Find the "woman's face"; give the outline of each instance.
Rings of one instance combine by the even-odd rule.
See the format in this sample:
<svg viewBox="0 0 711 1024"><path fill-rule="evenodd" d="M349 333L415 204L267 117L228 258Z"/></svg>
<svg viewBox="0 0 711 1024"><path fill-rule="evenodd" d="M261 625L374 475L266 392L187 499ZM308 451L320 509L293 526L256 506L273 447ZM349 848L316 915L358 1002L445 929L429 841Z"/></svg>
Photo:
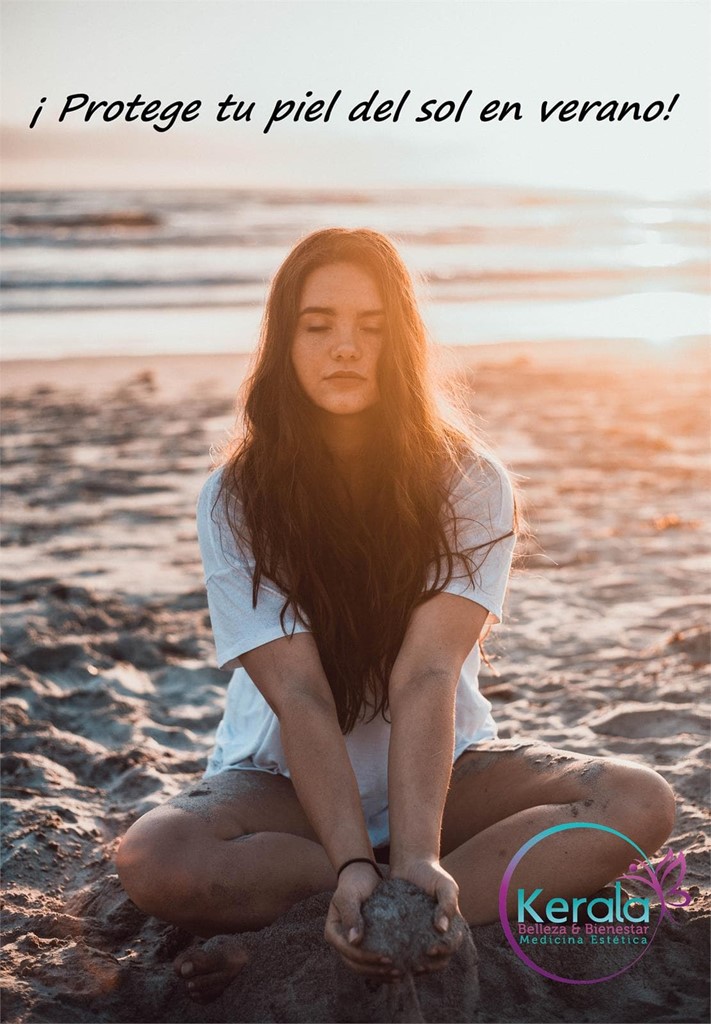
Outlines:
<svg viewBox="0 0 711 1024"><path fill-rule="evenodd" d="M357 265L343 262L327 265L314 270L305 280L300 302L298 318L291 351L291 357L297 378L307 397L319 408L334 415L352 415L362 413L380 400L377 371L385 325L382 299L374 279Z"/></svg>

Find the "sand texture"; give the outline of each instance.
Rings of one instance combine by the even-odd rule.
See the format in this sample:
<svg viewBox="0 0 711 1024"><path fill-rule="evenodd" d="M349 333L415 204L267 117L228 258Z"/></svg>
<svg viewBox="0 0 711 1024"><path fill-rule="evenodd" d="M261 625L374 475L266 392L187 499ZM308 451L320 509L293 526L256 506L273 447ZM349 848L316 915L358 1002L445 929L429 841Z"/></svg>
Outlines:
<svg viewBox="0 0 711 1024"><path fill-rule="evenodd" d="M411 1006L349 974L322 937L328 894L311 897L269 928L243 936L251 961L221 999L206 1007L188 1002L170 964L192 936L142 915L121 891L112 861L118 839L135 818L199 778L219 719L228 676L216 669L194 523L196 495L210 467L209 450L231 426L239 360L148 357L143 359L8 363L4 375L4 839L4 1020L11 1024L39 1022L210 1022L416 1019ZM640 963L612 981L590 986L555 983L529 970L512 952L498 923L474 930L445 973L416 979L417 1002L426 1021L696 1022L709 1019L708 710L708 359L702 346L687 345L663 356L656 350L534 346L529 350L470 350L464 374L473 406L491 440L518 476L534 534L511 584L505 625L487 645L494 664L481 677L504 737L537 739L582 752L621 756L653 766L673 785L677 796L677 823L669 845L686 854L690 906L670 912ZM561 947L555 962L561 974L575 970L572 951ZM601 968L614 956L600 951Z"/></svg>

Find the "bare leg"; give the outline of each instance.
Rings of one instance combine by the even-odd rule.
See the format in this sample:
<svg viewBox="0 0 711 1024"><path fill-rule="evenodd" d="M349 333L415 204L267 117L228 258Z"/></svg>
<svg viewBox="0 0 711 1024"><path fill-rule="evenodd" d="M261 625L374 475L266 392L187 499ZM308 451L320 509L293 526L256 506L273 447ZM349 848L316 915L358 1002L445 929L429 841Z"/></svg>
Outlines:
<svg viewBox="0 0 711 1024"><path fill-rule="evenodd" d="M336 887L335 873L304 814L289 779L263 772L227 771L195 785L165 805L146 814L129 829L117 854L117 870L126 891L142 910L203 937L220 936L201 948L193 947L177 959L176 971L187 980L191 995L200 999L215 998L247 960L233 933L264 928L302 898Z"/></svg>
<svg viewBox="0 0 711 1024"><path fill-rule="evenodd" d="M498 920L498 894L502 876L512 857L529 838L553 825L579 820L605 824L625 834L651 856L669 836L674 824L674 796L668 784L654 770L617 758L595 758L535 743L521 744L492 741L462 755L455 766L444 815L442 837L442 863L460 886L460 907L466 920L476 925ZM621 874L638 855L625 841L602 831L574 829L542 841L527 854L515 871L509 894L509 914L514 914L516 888L543 888L542 902L552 896L587 897Z"/></svg>

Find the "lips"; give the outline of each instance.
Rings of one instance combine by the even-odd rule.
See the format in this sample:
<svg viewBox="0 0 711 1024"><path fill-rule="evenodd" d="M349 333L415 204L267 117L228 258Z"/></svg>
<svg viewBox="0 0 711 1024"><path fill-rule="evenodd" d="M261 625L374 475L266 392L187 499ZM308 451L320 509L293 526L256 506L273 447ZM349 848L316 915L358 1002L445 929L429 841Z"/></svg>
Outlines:
<svg viewBox="0 0 711 1024"><path fill-rule="evenodd" d="M344 371L338 371L326 377L327 380L338 379L366 380L365 377L355 371Z"/></svg>

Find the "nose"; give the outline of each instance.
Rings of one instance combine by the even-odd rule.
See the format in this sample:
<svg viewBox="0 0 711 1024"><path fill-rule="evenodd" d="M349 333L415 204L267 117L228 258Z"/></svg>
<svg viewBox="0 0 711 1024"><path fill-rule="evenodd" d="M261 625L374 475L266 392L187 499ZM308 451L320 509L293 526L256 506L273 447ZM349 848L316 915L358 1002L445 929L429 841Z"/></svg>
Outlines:
<svg viewBox="0 0 711 1024"><path fill-rule="evenodd" d="M336 331L331 351L332 358L339 360L354 360L360 357L360 349L356 324L344 323L339 325Z"/></svg>

